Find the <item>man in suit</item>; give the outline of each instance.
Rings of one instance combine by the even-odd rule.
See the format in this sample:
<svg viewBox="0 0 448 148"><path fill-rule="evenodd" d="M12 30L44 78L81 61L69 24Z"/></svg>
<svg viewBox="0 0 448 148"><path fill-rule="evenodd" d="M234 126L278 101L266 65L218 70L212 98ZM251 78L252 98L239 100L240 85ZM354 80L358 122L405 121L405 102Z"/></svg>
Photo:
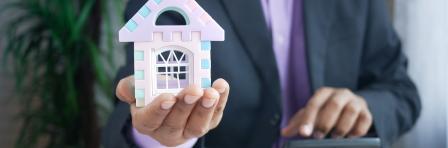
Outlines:
<svg viewBox="0 0 448 148"><path fill-rule="evenodd" d="M410 129L416 121L420 112L420 102L416 88L406 72L407 61L402 52L400 42L387 15L387 8L384 0L279 0L274 2L270 0L196 0L226 31L226 42L213 42L212 59L212 78L217 79L210 88L203 90L193 85L185 89L176 96L165 94L158 97L146 108L135 108L133 93L133 65L132 48L128 45L126 65L119 70L116 80L118 102L103 133L103 143L105 147L154 147L162 145L170 146L221 147L280 147L286 140L300 138L353 138L365 136L376 136L381 138L383 147L388 147L401 135ZM127 21L147 0L129 0L126 11ZM168 16L161 22L174 23L180 21L177 16Z"/></svg>

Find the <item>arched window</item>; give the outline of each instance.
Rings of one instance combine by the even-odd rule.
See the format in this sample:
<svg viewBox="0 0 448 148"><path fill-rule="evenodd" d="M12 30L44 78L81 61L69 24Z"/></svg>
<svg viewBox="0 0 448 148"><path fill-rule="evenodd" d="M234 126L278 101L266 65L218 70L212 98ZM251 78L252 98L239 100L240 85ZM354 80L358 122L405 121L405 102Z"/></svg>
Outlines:
<svg viewBox="0 0 448 148"><path fill-rule="evenodd" d="M155 23L157 26L170 25L189 25L190 22L188 17L184 11L183 10L176 7L168 7L161 11L159 15L157 17Z"/></svg>
<svg viewBox="0 0 448 148"><path fill-rule="evenodd" d="M176 11L171 10L161 13L160 15L157 19L156 21L156 25L187 25L187 21L185 19L183 15Z"/></svg>
<svg viewBox="0 0 448 148"><path fill-rule="evenodd" d="M156 88L159 90L177 90L188 86L190 81L190 72L189 70L191 66L190 63L192 62L191 58L188 53L183 50L179 49L175 47L170 47L163 49L157 55L155 67L156 73Z"/></svg>

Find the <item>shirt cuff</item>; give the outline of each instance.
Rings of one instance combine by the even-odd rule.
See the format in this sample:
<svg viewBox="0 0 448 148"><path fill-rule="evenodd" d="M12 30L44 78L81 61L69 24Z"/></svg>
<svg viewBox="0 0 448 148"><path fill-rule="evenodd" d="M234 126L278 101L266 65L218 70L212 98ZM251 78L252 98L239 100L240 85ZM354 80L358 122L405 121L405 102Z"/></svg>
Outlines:
<svg viewBox="0 0 448 148"><path fill-rule="evenodd" d="M143 148L165 148L167 147L161 144L157 141L151 137L140 133L134 128L132 128L132 133L135 144ZM177 148L192 148L195 144L197 142L198 138L193 138L185 143L176 147Z"/></svg>

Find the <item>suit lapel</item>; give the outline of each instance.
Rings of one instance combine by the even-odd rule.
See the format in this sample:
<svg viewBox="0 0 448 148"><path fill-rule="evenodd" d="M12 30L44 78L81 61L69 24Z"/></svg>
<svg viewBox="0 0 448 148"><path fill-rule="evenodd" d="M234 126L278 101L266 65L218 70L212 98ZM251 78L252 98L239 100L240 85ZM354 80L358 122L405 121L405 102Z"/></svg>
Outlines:
<svg viewBox="0 0 448 148"><path fill-rule="evenodd" d="M305 28L306 46L308 58L308 62L309 72L312 88L314 91L321 87L325 85L325 67L326 51L328 47L329 38L330 32L331 27L334 22L334 9L336 0L304 0L304 18Z"/></svg>
<svg viewBox="0 0 448 148"><path fill-rule="evenodd" d="M278 75L276 63L274 53L272 49L272 43L271 34L267 26L264 18L263 11L261 5L260 0L221 0L233 24L238 36L241 40L245 49L259 71L263 80L269 80L270 85L278 88L274 88L278 90L280 86L279 83L272 84L272 79L278 79Z"/></svg>
<svg viewBox="0 0 448 148"><path fill-rule="evenodd" d="M280 84L276 62L273 49L271 33L268 28L265 21L261 5L260 0L221 0L233 25L236 32L249 56L254 64L257 70L262 83L263 90L262 95L263 99L261 103L260 110L257 115L256 125L253 126L250 138L247 147L265 147L269 145L278 138L279 130L275 123L279 121L281 109L281 99Z"/></svg>

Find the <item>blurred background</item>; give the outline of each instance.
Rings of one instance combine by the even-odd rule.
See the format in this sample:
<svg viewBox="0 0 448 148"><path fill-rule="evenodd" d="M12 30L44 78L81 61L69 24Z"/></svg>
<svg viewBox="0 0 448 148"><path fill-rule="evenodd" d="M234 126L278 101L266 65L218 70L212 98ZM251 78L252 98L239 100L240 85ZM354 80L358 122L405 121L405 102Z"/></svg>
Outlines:
<svg viewBox="0 0 448 148"><path fill-rule="evenodd" d="M0 136L0 147L90 147L95 148L100 146L100 131L113 108L113 79L119 66L124 64L124 51L122 45L117 43L117 31L123 23L124 8L127 1L123 0L0 0L0 7Z"/></svg>
<svg viewBox="0 0 448 148"><path fill-rule="evenodd" d="M120 65L124 64L124 55L123 44L117 43L116 33L124 22L122 19L126 0L0 0L0 143L0 147L99 147L100 131L113 107L112 79ZM423 110L416 127L404 136L393 147L398 148L440 148L447 147L447 132L448 64L448 0L388 0L391 14L395 26L403 42L404 52L409 58L409 72L416 83L422 97Z"/></svg>

